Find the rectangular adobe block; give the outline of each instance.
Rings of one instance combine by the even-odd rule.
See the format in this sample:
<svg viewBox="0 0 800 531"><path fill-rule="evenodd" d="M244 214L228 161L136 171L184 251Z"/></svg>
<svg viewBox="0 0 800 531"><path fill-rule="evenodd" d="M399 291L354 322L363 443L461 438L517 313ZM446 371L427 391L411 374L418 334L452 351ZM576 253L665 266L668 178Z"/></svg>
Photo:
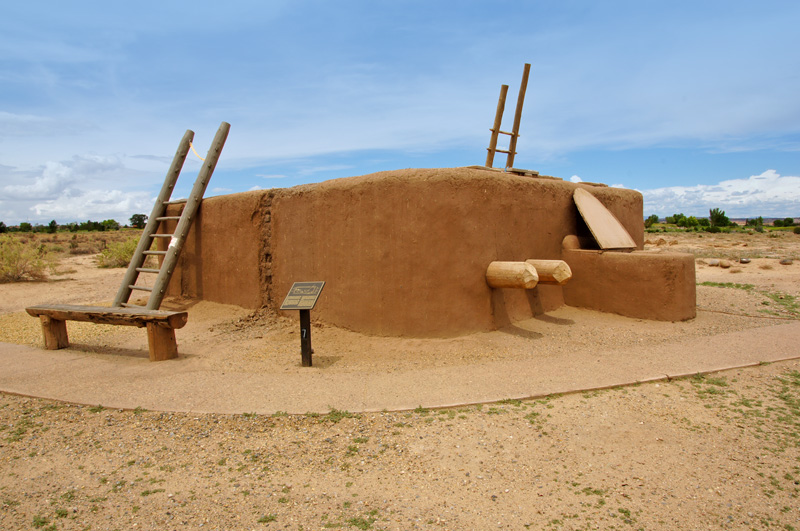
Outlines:
<svg viewBox="0 0 800 531"><path fill-rule="evenodd" d="M653 253L640 251L626 252L606 252L595 250L563 249L563 258L572 270L573 278L563 286L564 300L567 305L614 313L625 316L652 320L681 321L694 318L696 314L695 264L693 255L682 253Z"/></svg>

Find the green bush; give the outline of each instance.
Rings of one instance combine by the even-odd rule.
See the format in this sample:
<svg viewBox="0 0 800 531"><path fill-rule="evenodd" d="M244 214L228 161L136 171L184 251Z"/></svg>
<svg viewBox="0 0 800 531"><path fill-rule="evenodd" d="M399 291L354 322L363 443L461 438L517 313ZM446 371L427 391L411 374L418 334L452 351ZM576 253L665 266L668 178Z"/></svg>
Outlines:
<svg viewBox="0 0 800 531"><path fill-rule="evenodd" d="M98 258L99 267L106 268L127 267L131 260L138 244L139 238L133 238L126 241L112 243L105 249L100 254Z"/></svg>
<svg viewBox="0 0 800 531"><path fill-rule="evenodd" d="M10 235L0 235L0 283L16 282L26 280L42 280L46 278L46 270L53 267L53 262L43 245L38 248L31 245L27 245L20 240Z"/></svg>
<svg viewBox="0 0 800 531"><path fill-rule="evenodd" d="M800 226L795 226L793 230L794 234L800 234Z"/></svg>

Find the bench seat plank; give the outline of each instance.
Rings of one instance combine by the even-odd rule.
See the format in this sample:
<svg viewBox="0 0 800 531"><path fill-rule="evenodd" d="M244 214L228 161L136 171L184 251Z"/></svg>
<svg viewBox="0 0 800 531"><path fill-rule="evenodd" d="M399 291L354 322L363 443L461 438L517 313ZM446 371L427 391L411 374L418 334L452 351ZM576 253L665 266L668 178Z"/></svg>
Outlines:
<svg viewBox="0 0 800 531"><path fill-rule="evenodd" d="M53 319L64 321L80 321L116 325L145 327L149 323L154 323L172 329L182 328L188 322L188 313L158 310L147 310L135 308L119 308L91 306L65 305L42 305L25 308L28 314L35 317L45 315Z"/></svg>

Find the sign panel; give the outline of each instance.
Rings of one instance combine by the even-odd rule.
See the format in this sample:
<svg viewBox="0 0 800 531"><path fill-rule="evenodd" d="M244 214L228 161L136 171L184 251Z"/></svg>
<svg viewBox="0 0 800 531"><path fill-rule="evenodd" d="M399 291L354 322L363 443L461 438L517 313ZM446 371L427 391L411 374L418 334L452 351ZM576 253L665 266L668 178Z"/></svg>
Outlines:
<svg viewBox="0 0 800 531"><path fill-rule="evenodd" d="M282 304L280 310L309 310L313 309L324 286L325 281L316 281L312 282L297 282L293 284Z"/></svg>

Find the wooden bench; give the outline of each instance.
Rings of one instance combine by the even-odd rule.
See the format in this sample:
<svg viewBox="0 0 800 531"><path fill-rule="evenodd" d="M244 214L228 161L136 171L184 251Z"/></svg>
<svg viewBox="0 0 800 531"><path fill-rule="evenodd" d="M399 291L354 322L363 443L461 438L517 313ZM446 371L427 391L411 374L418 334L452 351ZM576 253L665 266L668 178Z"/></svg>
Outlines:
<svg viewBox="0 0 800 531"><path fill-rule="evenodd" d="M107 307L63 305L45 305L25 308L28 314L40 318L46 348L52 350L69 347L66 321L79 321L103 324L143 327L147 328L150 361L160 361L176 358L178 354L174 330L183 327L188 321L188 312L181 312L143 309L139 308Z"/></svg>

